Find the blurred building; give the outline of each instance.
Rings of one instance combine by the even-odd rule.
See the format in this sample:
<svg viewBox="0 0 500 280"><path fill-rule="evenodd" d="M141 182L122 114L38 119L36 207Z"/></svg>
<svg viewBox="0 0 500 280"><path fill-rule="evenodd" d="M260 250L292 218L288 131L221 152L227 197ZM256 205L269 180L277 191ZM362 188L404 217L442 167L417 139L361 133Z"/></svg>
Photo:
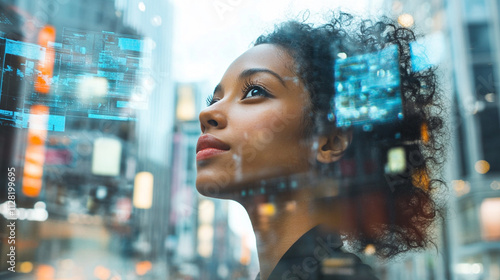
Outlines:
<svg viewBox="0 0 500 280"><path fill-rule="evenodd" d="M500 122L498 88L500 77L500 17L499 2L492 0L482 0L478 1L447 1L447 17L449 21L452 48L453 52L454 76L457 109L456 124L457 132L456 155L458 171L452 181L451 186L455 194L455 214L450 223L453 270L456 279L472 279L479 276L485 279L500 279L500 223L498 217L500 210Z"/></svg>
<svg viewBox="0 0 500 280"><path fill-rule="evenodd" d="M174 111L175 123L173 142L171 193L170 194L172 204L168 206L170 210L167 247L167 261L172 270L172 274L178 277L191 277L197 280L202 272L198 264L198 228L198 215L205 216L205 227L211 227L214 213L213 203L209 205L203 214L196 210L201 202L195 188L196 168L195 157L196 145L200 130L197 118L198 110L197 106L200 102L200 91L195 84L178 84L176 88L176 106ZM206 254L213 248L213 230L204 236L207 245Z"/></svg>
<svg viewBox="0 0 500 280"><path fill-rule="evenodd" d="M6 0L1 2L0 19L0 49L2 56L0 115L2 167L13 166L17 169L17 209L25 213L42 213L43 215L24 215L18 219L17 251L20 265L26 263L24 273L33 273L46 268L63 278L65 270L85 269L83 276L92 277L114 269L124 274L146 275L153 279L167 273L165 240L167 236L169 202L170 153L173 125L173 86L169 77L172 26L171 21L173 12L169 3L164 1L148 2L147 10L143 2L106 0L78 1L53 0L49 1ZM29 142L35 105L45 108L42 115L46 115L41 153L34 154L30 152ZM39 54L50 54L54 55L50 88L45 93L37 89L37 73L40 69ZM37 178L36 191L27 194L25 188L29 170L36 171L43 170L43 177ZM50 30L55 37L49 39L47 45L40 45L40 38L45 30ZM29 161L39 155L42 160L28 168ZM7 271L4 264L5 248L2 242L2 272ZM150 194L136 198L135 192Z"/></svg>
<svg viewBox="0 0 500 280"><path fill-rule="evenodd" d="M451 143L446 174L447 182L451 190L448 202L449 208L438 244L440 261L425 259L426 253L408 257L400 264L389 265L387 279L500 279L500 224L498 217L500 210L500 124L498 89L500 74L500 20L499 0L461 0L457 1L443 0L414 1L385 1L385 10L392 11L392 15L403 26L412 26L425 37L417 39L427 48L427 55L432 65L438 66L443 74L443 86L447 99L451 102L449 119ZM421 269L430 264L434 269L419 270L419 263ZM428 275L429 271L437 271L435 275ZM449 42L441 46L441 42Z"/></svg>

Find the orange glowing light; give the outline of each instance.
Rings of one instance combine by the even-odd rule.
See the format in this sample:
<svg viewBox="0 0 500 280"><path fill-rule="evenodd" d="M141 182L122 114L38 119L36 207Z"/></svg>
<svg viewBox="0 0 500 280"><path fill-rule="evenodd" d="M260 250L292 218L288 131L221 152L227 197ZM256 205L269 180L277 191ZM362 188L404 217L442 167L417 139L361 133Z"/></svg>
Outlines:
<svg viewBox="0 0 500 280"><path fill-rule="evenodd" d="M39 71L38 76L35 82L35 89L37 92L46 94L50 92L50 83L52 78L54 65L55 56L55 52L54 47L50 46L50 42L55 42L56 36L56 30L53 26L47 25L40 30L38 40L38 44L46 50L45 55L39 62L37 69Z"/></svg>
<svg viewBox="0 0 500 280"><path fill-rule="evenodd" d="M141 261L143 262L138 262L136 265L136 272L139 276L143 276L144 275L152 269L152 263L149 261Z"/></svg>
<svg viewBox="0 0 500 280"><path fill-rule="evenodd" d="M96 266L94 270L94 276L99 279L102 280L107 280L111 276L111 272L108 268L101 266Z"/></svg>
<svg viewBox="0 0 500 280"><path fill-rule="evenodd" d="M40 166L36 169L38 170L36 174L34 173L28 173L35 169L29 168L31 169L24 169L27 170L31 170L29 171L24 173L23 176L22 191L24 195L31 197L36 197L39 195L42 188L43 183L42 182L42 175L40 171L43 167ZM41 172L43 173L43 169Z"/></svg>
<svg viewBox="0 0 500 280"><path fill-rule="evenodd" d="M33 105L30 110L29 125L25 157L22 188L23 194L30 197L35 197L39 195L42 187L43 168L45 161L45 142L47 138L47 127L49 111L49 107L42 105Z"/></svg>
<svg viewBox="0 0 500 280"><path fill-rule="evenodd" d="M29 145L26 149L25 161L36 164L43 164L45 159L45 150L43 144L43 142L38 143Z"/></svg>
<svg viewBox="0 0 500 280"><path fill-rule="evenodd" d="M364 252L364 254L369 255L374 255L376 253L376 249L374 245L373 244L369 244L365 247Z"/></svg>
<svg viewBox="0 0 500 280"><path fill-rule="evenodd" d="M490 165L487 161L483 160L480 160L476 162L475 167L476 172L480 173L481 174L486 174L490 169Z"/></svg>
<svg viewBox="0 0 500 280"><path fill-rule="evenodd" d="M260 203L258 210L259 208L259 214L263 215L264 216L272 216L275 214L276 210L274 204L270 203L262 203L261 205Z"/></svg>
<svg viewBox="0 0 500 280"><path fill-rule="evenodd" d="M429 138L428 125L425 123L424 122L421 126L421 136L422 140L424 143L428 143L430 136Z"/></svg>
<svg viewBox="0 0 500 280"><path fill-rule="evenodd" d="M32 144L39 145L45 144L44 143L43 135L42 135L39 133L31 133L29 134L28 135L28 142Z"/></svg>
<svg viewBox="0 0 500 280"><path fill-rule="evenodd" d="M33 264L30 262L22 262L20 265L20 269L18 270L22 273L30 273L33 269Z"/></svg>
<svg viewBox="0 0 500 280"><path fill-rule="evenodd" d="M422 169L419 169L414 172L412 176L412 184L419 188L426 191L429 190L430 180L430 179L426 171Z"/></svg>
<svg viewBox="0 0 500 280"><path fill-rule="evenodd" d="M42 264L37 267L36 274L36 280L53 280L55 276L55 269L51 266Z"/></svg>

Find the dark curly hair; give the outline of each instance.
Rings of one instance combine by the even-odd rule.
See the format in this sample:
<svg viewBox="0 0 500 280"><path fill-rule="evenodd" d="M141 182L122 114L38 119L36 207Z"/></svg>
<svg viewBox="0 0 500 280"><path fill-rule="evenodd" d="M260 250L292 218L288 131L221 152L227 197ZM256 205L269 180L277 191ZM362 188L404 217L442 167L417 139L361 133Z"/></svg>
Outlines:
<svg viewBox="0 0 500 280"><path fill-rule="evenodd" d="M255 45L272 44L282 47L295 61L295 71L302 80L310 94L312 106L311 114L305 116L311 135L329 133L334 125L328 121L327 115L331 112L330 101L334 92L334 73L335 54L342 52L350 56L375 52L392 45L398 45L401 88L405 120L400 129L402 140L398 145L404 147L407 157L407 170L393 178L384 173L386 181L379 184L384 191L371 193L364 191L352 196L347 200L335 201L344 205L346 220L356 220L357 225L345 233L352 246L360 252L370 244L375 246L377 255L384 258L392 257L406 251L422 249L432 244L432 231L434 223L442 216L443 208L436 195L445 183L439 178L444 156L444 128L442 98L439 94L438 80L435 67L418 72L412 71L410 43L416 40L416 35L411 29L401 27L388 18L376 21L358 19L350 14L335 12L332 20L328 23L317 27L303 22L289 21L275 27L273 32L261 36L256 40ZM378 207L385 208L388 218L375 217Z"/></svg>

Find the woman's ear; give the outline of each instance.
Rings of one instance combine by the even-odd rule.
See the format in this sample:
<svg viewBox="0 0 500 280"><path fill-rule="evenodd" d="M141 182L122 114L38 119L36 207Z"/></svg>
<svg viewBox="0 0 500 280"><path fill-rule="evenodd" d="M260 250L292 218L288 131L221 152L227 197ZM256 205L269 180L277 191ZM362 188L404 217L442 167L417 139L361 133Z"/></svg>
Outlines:
<svg viewBox="0 0 500 280"><path fill-rule="evenodd" d="M321 136L319 137L318 141L317 160L322 163L331 163L339 160L352 141L352 131L343 131L335 130L331 135Z"/></svg>

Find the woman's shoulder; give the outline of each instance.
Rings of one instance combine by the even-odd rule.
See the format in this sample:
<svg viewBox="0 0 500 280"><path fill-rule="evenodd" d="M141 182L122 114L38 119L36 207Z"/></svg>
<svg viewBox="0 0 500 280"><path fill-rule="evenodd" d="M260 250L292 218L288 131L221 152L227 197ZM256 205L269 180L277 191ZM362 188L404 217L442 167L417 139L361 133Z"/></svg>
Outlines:
<svg viewBox="0 0 500 280"><path fill-rule="evenodd" d="M372 269L367 265L363 263L359 257L354 254L346 252L341 248L343 244L339 234L325 230L321 225L313 228L306 233L295 242L282 257L268 279L310 279L335 280L339 279L346 280L350 279L373 280L377 279L374 275Z"/></svg>

